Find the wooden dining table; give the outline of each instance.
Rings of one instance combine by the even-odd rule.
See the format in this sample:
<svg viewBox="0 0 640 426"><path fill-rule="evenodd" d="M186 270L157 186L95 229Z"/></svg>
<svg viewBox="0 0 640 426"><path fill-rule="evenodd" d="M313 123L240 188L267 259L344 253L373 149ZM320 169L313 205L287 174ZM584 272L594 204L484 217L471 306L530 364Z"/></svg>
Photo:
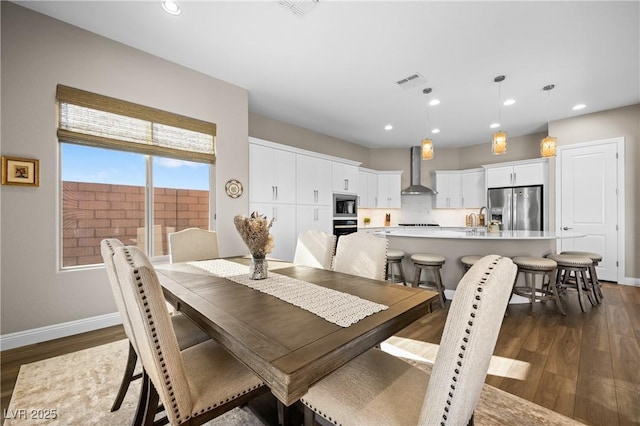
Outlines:
<svg viewBox="0 0 640 426"><path fill-rule="evenodd" d="M158 265L156 269L167 301L197 324L238 359L260 376L277 399L288 407L304 396L310 386L362 353L380 343L427 313L431 301L437 297L437 293L429 290L408 287L322 269L296 265L269 259L269 274L279 274L355 296L373 302L389 306L384 310L372 314L347 327L336 325L306 310L272 296L206 271L189 262ZM243 264L250 263L246 256L226 259Z"/></svg>

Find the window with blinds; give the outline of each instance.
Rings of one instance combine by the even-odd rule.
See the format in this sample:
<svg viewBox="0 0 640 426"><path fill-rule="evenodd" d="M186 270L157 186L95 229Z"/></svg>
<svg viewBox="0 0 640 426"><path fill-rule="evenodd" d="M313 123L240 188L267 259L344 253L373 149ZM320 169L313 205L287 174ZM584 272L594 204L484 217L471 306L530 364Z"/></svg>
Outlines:
<svg viewBox="0 0 640 426"><path fill-rule="evenodd" d="M61 267L66 269L84 267L101 263L100 242L103 238L117 238L125 244L139 246L151 259L162 260L168 257L168 234L189 227L210 228L210 204L211 166L215 161L215 124L60 85L57 89L59 121L57 133L59 139L61 166Z"/></svg>
<svg viewBox="0 0 640 426"><path fill-rule="evenodd" d="M215 163L215 143L216 125L211 123L105 96L61 85L57 86L57 97L59 104L59 116L58 137L59 141L168 157L210 163Z"/></svg>

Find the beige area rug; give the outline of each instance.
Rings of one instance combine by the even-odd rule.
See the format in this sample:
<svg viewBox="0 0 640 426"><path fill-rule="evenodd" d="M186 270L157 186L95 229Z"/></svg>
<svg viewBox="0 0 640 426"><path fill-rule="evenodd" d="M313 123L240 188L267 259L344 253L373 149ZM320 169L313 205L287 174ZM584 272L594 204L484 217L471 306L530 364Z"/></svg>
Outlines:
<svg viewBox="0 0 640 426"><path fill-rule="evenodd" d="M109 411L118 389L127 360L128 340L116 342L68 354L21 366L9 407L4 415L6 426L51 424L58 425L107 425L111 426L130 425L134 416L140 387L140 380L134 381L131 385L121 408L113 413ZM238 425L263 426L262 422L247 409L236 408L206 424L209 425L240 426ZM45 419L37 417L50 417Z"/></svg>

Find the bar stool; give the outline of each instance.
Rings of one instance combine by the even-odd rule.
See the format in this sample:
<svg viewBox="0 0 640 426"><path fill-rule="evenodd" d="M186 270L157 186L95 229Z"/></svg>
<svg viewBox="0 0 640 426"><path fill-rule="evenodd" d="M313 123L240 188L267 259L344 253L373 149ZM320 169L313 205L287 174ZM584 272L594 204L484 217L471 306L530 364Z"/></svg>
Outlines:
<svg viewBox="0 0 640 426"><path fill-rule="evenodd" d="M466 255L461 258L460 261L465 269L465 273L479 260L483 257L482 256L476 255Z"/></svg>
<svg viewBox="0 0 640 426"><path fill-rule="evenodd" d="M556 287L558 290L562 289L573 288L577 290L578 298L582 312L586 312L583 301L584 297L583 292L586 291L591 304L595 306L595 302L591 293L589 280L587 278L587 270L592 263L591 259L585 256L570 255L564 254L553 254L546 257L557 262Z"/></svg>
<svg viewBox="0 0 640 426"><path fill-rule="evenodd" d="M588 257L592 260L592 264L589 268L589 275L594 293L595 299L597 303L601 303L603 296L600 283L598 279L596 271L596 267L602 259L602 257L600 254L593 252L571 251L564 251L560 254L573 255L584 256Z"/></svg>
<svg viewBox="0 0 640 426"><path fill-rule="evenodd" d="M407 285L403 269L402 262L405 255L405 251L393 249L388 249L387 253L386 274L386 280L395 283L401 283L406 286ZM398 275L397 279L394 269L398 268Z"/></svg>
<svg viewBox="0 0 640 426"><path fill-rule="evenodd" d="M527 256L519 256L512 259L513 263L517 265L518 269L518 273L514 282L513 293L530 299L531 309L532 315L534 311L534 304L536 300L543 302L554 299L558 308L562 315L567 315L561 303L552 273L557 269L557 262L551 259ZM523 274L525 278L525 286L515 286L519 274ZM539 291L536 286L536 276L541 276L541 285ZM545 277L548 279L545 285Z"/></svg>
<svg viewBox="0 0 640 426"><path fill-rule="evenodd" d="M421 285L438 291L441 307L444 308L445 304L444 288L442 284L440 271L445 262L445 257L435 254L430 254L422 253L420 254L412 254L411 259L415 268L415 274L412 286L417 287ZM428 271L432 271L434 280L432 281L420 281L420 277L423 270Z"/></svg>

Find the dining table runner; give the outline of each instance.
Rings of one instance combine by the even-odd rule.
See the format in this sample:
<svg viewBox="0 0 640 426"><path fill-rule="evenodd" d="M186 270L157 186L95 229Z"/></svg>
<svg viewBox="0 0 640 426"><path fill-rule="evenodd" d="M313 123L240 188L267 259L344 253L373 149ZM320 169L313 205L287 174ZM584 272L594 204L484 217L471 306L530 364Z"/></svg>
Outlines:
<svg viewBox="0 0 640 426"><path fill-rule="evenodd" d="M249 266L222 259L211 260L188 262L188 264L206 271L212 274L251 288L270 295L308 311L330 322L343 327L347 327L372 314L388 309L388 306L370 301L356 296L279 274L270 271L267 278L259 280L249 279Z"/></svg>

